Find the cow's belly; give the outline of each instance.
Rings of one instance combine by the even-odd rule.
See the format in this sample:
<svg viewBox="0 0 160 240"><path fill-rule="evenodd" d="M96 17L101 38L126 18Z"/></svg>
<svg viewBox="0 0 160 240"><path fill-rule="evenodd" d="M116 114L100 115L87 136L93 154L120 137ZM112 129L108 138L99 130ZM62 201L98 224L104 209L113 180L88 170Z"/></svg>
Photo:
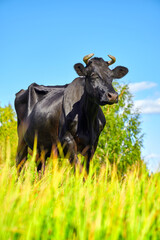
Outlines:
<svg viewBox="0 0 160 240"><path fill-rule="evenodd" d="M26 133L24 137L25 140L28 146L33 150L34 142L36 136L37 138L37 147L38 151L46 150L44 151L49 152L50 152L52 147L52 145L56 145L58 140L58 136L55 131L53 135L53 129L37 127L37 129L36 130L32 130L32 128L29 128Z"/></svg>

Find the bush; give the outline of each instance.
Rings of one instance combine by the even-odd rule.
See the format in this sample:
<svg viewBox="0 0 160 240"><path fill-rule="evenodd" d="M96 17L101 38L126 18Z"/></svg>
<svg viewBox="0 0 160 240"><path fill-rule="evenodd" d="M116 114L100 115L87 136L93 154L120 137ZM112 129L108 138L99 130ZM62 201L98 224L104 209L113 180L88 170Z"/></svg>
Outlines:
<svg viewBox="0 0 160 240"><path fill-rule="evenodd" d="M15 113L11 105L9 103L9 105L3 108L4 107L0 107L0 162L2 162L2 159L6 159L9 150L12 153L9 153L11 156L12 163L15 158L16 151L17 147L17 124L16 120Z"/></svg>
<svg viewBox="0 0 160 240"><path fill-rule="evenodd" d="M132 96L130 93L127 85L120 87L117 83L116 85L117 90L119 94L120 92L119 99L119 103L112 105L107 105L103 107L103 111L106 118L106 125L100 136L96 154L95 158L97 158L103 164L106 154L111 164L116 163L118 167L118 171L123 173L127 171L125 170L134 163L141 160L141 151L143 136L141 132L140 124L141 124L140 120L140 116L139 111L133 112L133 103Z"/></svg>

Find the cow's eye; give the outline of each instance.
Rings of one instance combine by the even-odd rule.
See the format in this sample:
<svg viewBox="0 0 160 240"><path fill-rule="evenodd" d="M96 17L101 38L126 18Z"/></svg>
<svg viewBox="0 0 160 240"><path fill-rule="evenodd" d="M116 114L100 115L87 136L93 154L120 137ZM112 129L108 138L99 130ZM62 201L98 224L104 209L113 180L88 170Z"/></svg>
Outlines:
<svg viewBox="0 0 160 240"><path fill-rule="evenodd" d="M96 75L93 73L89 76L94 77Z"/></svg>
<svg viewBox="0 0 160 240"><path fill-rule="evenodd" d="M97 74L93 73L92 75L91 73L91 78L95 80L98 80L99 78L99 76Z"/></svg>

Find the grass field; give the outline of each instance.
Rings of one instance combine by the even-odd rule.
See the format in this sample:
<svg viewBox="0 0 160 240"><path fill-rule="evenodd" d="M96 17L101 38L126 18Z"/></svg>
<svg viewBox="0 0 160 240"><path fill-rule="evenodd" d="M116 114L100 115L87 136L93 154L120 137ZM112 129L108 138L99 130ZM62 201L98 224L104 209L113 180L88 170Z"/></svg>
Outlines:
<svg viewBox="0 0 160 240"><path fill-rule="evenodd" d="M65 158L60 164L56 156L49 160L45 173L40 179L36 171L35 165L34 156L27 162L24 173L18 178L15 166L10 166L10 155L6 156L6 162L0 165L0 240L17 239L33 239L37 240L44 239L55 239L59 240L68 239L127 239L131 240L152 239L160 239L160 175L156 174L149 176L146 170L145 166L134 165L122 178L117 175L116 165L111 165L105 158L105 164L100 168L100 172L97 172L97 166L91 166L89 175L86 178L85 173L79 174L77 170L76 175L67 160Z"/></svg>

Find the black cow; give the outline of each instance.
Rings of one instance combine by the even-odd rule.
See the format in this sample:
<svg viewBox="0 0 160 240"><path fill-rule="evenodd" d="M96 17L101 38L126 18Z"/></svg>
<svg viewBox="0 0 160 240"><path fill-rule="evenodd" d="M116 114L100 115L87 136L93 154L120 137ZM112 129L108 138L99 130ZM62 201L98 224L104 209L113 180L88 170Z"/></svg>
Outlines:
<svg viewBox="0 0 160 240"><path fill-rule="evenodd" d="M89 59L95 54L89 54L83 59L86 64L85 68L81 63L75 64L74 68L80 77L76 78L72 83L62 86L45 86L34 84L30 85L27 90L22 90L16 94L15 104L18 120L18 135L19 139L17 153L16 164L20 172L20 170L27 158L28 148L33 149L35 134L37 134L37 150L39 153L43 150L46 158L51 154L52 146L56 146L59 141L63 147L64 154L69 153L69 160L76 165L78 161L77 153L80 153L86 157L86 167L89 172L89 163L97 147L99 136L106 123L105 118L100 106L116 103L118 102L118 94L114 89L112 85L112 80L116 78L120 78L124 76L128 73L128 69L124 67L119 66L111 70L108 66L115 62L115 58L109 54L111 60L107 62L100 58L95 58Z"/></svg>

